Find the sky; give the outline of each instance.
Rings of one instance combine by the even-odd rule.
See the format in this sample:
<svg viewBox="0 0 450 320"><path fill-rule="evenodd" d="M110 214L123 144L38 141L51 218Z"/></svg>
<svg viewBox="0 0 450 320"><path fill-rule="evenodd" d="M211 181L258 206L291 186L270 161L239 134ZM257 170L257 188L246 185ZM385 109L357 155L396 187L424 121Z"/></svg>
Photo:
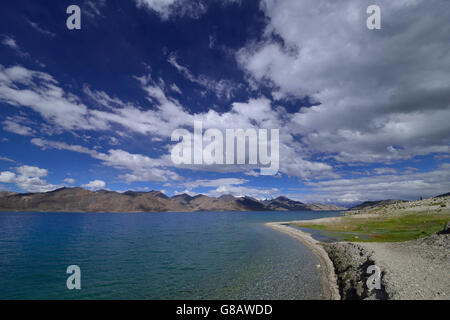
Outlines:
<svg viewBox="0 0 450 320"><path fill-rule="evenodd" d="M367 9L374 1L292 0L114 0L2 1L0 15L0 191L43 192L63 187L81 187L93 190L106 189L120 192L160 190L170 196L185 192L191 194L250 196L260 199L283 196L309 203L317 202L349 206L366 200L397 199L411 200L450 192L450 2L445 0L376 0L381 10L381 29L369 30L366 25ZM279 172L271 176L260 175L259 165L177 165L171 159L171 151L176 142L171 141L172 131L182 128L192 131L195 120L202 121L204 129L280 129ZM81 30L68 30L66 8L74 4L81 8Z"/></svg>

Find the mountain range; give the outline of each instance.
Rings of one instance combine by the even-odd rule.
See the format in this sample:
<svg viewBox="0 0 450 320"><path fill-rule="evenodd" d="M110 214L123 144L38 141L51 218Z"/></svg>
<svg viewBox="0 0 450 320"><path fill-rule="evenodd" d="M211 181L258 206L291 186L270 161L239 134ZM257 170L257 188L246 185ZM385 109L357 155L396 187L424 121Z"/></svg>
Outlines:
<svg viewBox="0 0 450 320"><path fill-rule="evenodd" d="M52 191L40 193L15 193L6 191L0 192L0 211L31 211L54 212L185 212L208 211L309 211L347 210L345 208L332 205L314 204L307 204L281 196L271 200L260 200L250 197L237 197L230 195L225 195L218 197L211 197L204 195L191 196L187 194L181 194L170 197L159 191L141 192L129 191L122 193L106 190L92 191L76 187L74 188L62 188Z"/></svg>

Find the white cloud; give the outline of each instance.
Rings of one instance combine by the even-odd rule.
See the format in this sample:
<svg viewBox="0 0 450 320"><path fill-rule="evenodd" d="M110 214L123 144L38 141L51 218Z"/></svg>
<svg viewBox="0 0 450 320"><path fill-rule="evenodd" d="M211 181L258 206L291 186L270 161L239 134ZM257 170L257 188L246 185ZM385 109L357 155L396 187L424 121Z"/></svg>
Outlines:
<svg viewBox="0 0 450 320"><path fill-rule="evenodd" d="M49 148L53 148L61 150L66 150L80 153L87 154L96 159L101 160L103 165L115 168L121 170L128 170L132 172L118 176L128 182L143 181L157 181L178 180L182 178L174 172L166 169L167 164L162 159L158 159L139 154L132 154L123 150L117 149L110 149L107 154L78 145L70 145L66 143L46 140L38 138L33 138L31 143L44 149Z"/></svg>
<svg viewBox="0 0 450 320"><path fill-rule="evenodd" d="M105 122L117 122L128 128L141 133L150 133L168 139L173 130L184 127L193 127L194 119L203 121L204 129L215 128L222 130L229 128L269 128L281 128L280 143L280 171L288 175L306 178L313 176L320 176L329 177L334 175L331 166L320 162L307 160L301 144L295 141L294 137L284 128L286 124L283 108L272 109L270 101L266 98L252 99L245 103L233 103L230 111L220 114L213 110L200 114L191 114L184 110L177 100L169 98L165 95L163 89L155 84L150 78L142 77L140 81L149 98L159 106L153 110L143 111L135 107L116 102L126 106L116 108L114 112L93 110L89 113ZM151 167L146 165L145 171L133 169L134 173L123 176L128 181L164 180L168 177L179 177L171 172L161 171L155 167L166 167L175 166L171 161L169 154L157 159L152 159L145 163L153 163ZM216 165L188 166L177 166L176 167L195 170L202 170L224 172L245 172L255 168L255 166L222 166ZM60 143L47 143L47 146L90 154L95 158L102 160L108 166L113 155L103 155L80 146L71 146ZM89 95L99 97L99 104L108 105L115 100L104 94ZM40 139L33 139L33 143L40 145ZM127 157L132 157L128 153Z"/></svg>
<svg viewBox="0 0 450 320"><path fill-rule="evenodd" d="M192 197L196 196L197 195L199 194L196 192L191 191L187 189L183 191L178 191L176 190L174 191L174 195L187 194Z"/></svg>
<svg viewBox="0 0 450 320"><path fill-rule="evenodd" d="M56 35L56 34L45 29L38 24L28 19L26 19L26 20L31 27L40 33L44 35L50 36L51 37L55 37Z"/></svg>
<svg viewBox="0 0 450 320"><path fill-rule="evenodd" d="M112 110L113 109L119 107L124 107L127 105L120 100L120 99L113 97L111 97L106 93L102 91L92 90L88 85L84 85L83 90L84 93L95 103L99 106L105 107Z"/></svg>
<svg viewBox="0 0 450 320"><path fill-rule="evenodd" d="M10 183L14 181L16 177L15 173L8 171L3 171L5 172L0 172L0 182L5 183Z"/></svg>
<svg viewBox="0 0 450 320"><path fill-rule="evenodd" d="M18 107L28 107L37 112L45 119L51 123L55 123L66 129L91 129L101 127L106 128L105 124L100 125L98 121L93 125L87 117L88 111L86 106L79 102L78 98L71 94L65 93L63 89L58 87L58 83L53 77L46 73L34 71L18 66L7 68L0 65L0 102L6 103ZM26 88L21 87L26 86Z"/></svg>
<svg viewBox="0 0 450 320"><path fill-rule="evenodd" d="M209 91L214 93L218 98L225 98L229 100L233 97L234 92L239 88L239 85L230 80L222 79L218 81L204 75L195 76L188 68L178 63L175 55L171 54L168 59L168 62L182 74L186 78L190 81L203 87Z"/></svg>
<svg viewBox="0 0 450 320"><path fill-rule="evenodd" d="M16 50L20 50L20 49L17 43L13 37L7 35L3 35L3 39L1 43L5 46L9 47Z"/></svg>
<svg viewBox="0 0 450 320"><path fill-rule="evenodd" d="M2 35L3 40L2 40L1 44L12 49L20 56L23 57L29 57L29 54L23 51L22 50L13 36L7 35Z"/></svg>
<svg viewBox="0 0 450 320"><path fill-rule="evenodd" d="M131 132L149 135L153 138L167 143L165 147L169 150L171 147L169 139L172 132L179 128L192 128L194 120L202 120L205 129L210 128L224 129L231 128L256 128L281 129L280 138L280 171L288 175L306 178L315 175L328 177L332 175L332 167L324 163L309 160L303 144L296 142L289 128L290 119L282 107L273 106L270 100L264 97L243 102L232 103L229 112L219 113L213 110L203 113L191 114L177 100L167 95L164 82L160 80L156 82L149 76L136 77L153 108L146 110L130 103L123 102L119 98L110 96L105 92L93 90L88 85L84 86L84 93L96 108L89 108L75 95L62 89L50 74L34 71L18 66L7 68L0 66L0 101L18 107L27 107L39 113L51 126L40 125L42 132L57 132L61 130L86 130L103 131L110 130L112 125L119 125ZM157 160L145 161L145 166L138 164L131 169L132 173L121 176L128 181L166 180L172 178L179 179L178 175L163 168L173 166L168 154ZM112 165L109 160L115 154L101 154L80 146L58 144L49 146L85 153L103 161L107 165L123 168L118 165ZM196 170L205 170L223 172L245 172L255 168L255 166L190 166L185 168ZM16 126L15 131L23 134L32 132L25 128ZM125 158L134 157L128 153ZM7 127L13 131L11 123ZM149 162L155 163L148 167Z"/></svg>
<svg viewBox="0 0 450 320"><path fill-rule="evenodd" d="M86 0L88 1L84 1L82 8L82 12L87 15L90 19L93 19L97 17L101 17L103 16L100 10L106 5L106 0L94 0L96 1Z"/></svg>
<svg viewBox="0 0 450 320"><path fill-rule="evenodd" d="M48 172L48 170L46 169L42 169L38 167L25 165L25 166L18 167L16 170L20 175L28 177L43 177L47 176Z"/></svg>
<svg viewBox="0 0 450 320"><path fill-rule="evenodd" d="M104 181L100 180L95 180L91 181L87 184L82 185L82 187L88 188L92 190L104 189L106 187L106 183Z"/></svg>
<svg viewBox="0 0 450 320"><path fill-rule="evenodd" d="M279 189L275 188L266 189L232 185L225 185L217 188L213 190L208 192L207 195L218 197L218 196L230 194L234 196L239 197L249 196L257 199L261 199L272 198L279 194Z"/></svg>
<svg viewBox="0 0 450 320"><path fill-rule="evenodd" d="M315 174L329 177L332 173L332 167L321 162L307 160L303 145L297 142L289 131L289 119L282 107L272 108L271 101L263 97L245 102L234 102L230 111L221 113L211 110L205 113L192 114L185 110L179 101L166 95L164 81L155 82L150 76L136 77L149 100L155 107L149 110L125 102L104 92L92 90L88 86L84 86L84 92L100 109L88 108L79 97L63 90L52 76L46 73L34 71L19 66L6 68L0 66L0 101L16 106L29 107L38 113L56 128L67 130L109 130L112 124L120 125L131 131L163 138L168 140L174 129L186 127L192 127L195 119L202 121L205 129L210 128L224 129L229 128L282 128L280 146L281 154L280 171L289 175L305 178ZM133 169L133 173L123 176L128 181L142 181L136 179L166 179L170 177L179 178L176 174L155 167L172 166L168 156L150 168L146 166L145 171ZM109 164L112 154L106 155L95 153L80 146L72 146L64 145L63 149L86 153ZM244 167L202 166L189 168L194 170L229 171L247 171L254 168L250 166ZM21 128L22 133L30 133L25 128Z"/></svg>
<svg viewBox="0 0 450 320"><path fill-rule="evenodd" d="M65 182L69 184L74 184L75 183L75 179L71 178L65 178L64 181Z"/></svg>
<svg viewBox="0 0 450 320"><path fill-rule="evenodd" d="M18 123L12 119L8 119L3 122L3 130L4 130L17 134L26 136L34 134L33 133L33 129L29 127L22 125Z"/></svg>
<svg viewBox="0 0 450 320"><path fill-rule="evenodd" d="M373 31L366 28L366 9L371 1L358 1L338 2L330 0L287 0L283 1L265 0L260 3L269 21L263 41L250 43L237 54L238 61L254 82L272 84L274 97L280 98L308 96L319 105L309 108L302 108L294 117L288 128L294 134L300 136L304 145L311 152L329 153L337 160L344 162L389 162L437 152L449 153L450 128L447 121L450 117L450 55L446 54L450 49L450 43L447 30L442 28L450 19L450 11L444 1L435 2L431 6L429 1L378 1L382 11L382 29ZM274 38L272 34L282 38L283 44Z"/></svg>
<svg viewBox="0 0 450 320"><path fill-rule="evenodd" d="M339 179L307 183L313 192L310 194L302 195L301 198L306 201L311 202L338 203L345 204L353 204L369 200L399 199L408 200L418 199L420 197L430 197L450 191L450 163L444 163L434 170L427 172L399 174L365 177L354 179Z"/></svg>
<svg viewBox="0 0 450 320"><path fill-rule="evenodd" d="M205 194L210 196L217 197L222 195L226 195L230 194L237 197L249 196L260 199L264 199L275 195L279 193L279 190L276 188L265 189L261 188L247 187L242 185L250 182L246 179L230 178L222 178L218 179L214 179L210 180L204 179L187 182L180 184L187 189L183 192L179 192L176 194L182 193L186 193L192 195L198 194L199 191L194 190L200 188L214 188L205 193Z"/></svg>
<svg viewBox="0 0 450 320"><path fill-rule="evenodd" d="M258 177L260 175L258 171L252 170L250 170L246 172L243 174L250 176Z"/></svg>
<svg viewBox="0 0 450 320"><path fill-rule="evenodd" d="M45 192L53 190L59 188L60 186L51 184L42 179L48 175L48 170L39 168L39 167L26 165L15 168L16 173L8 171L0 172L0 182L5 183L14 183L18 187L23 190L30 192Z"/></svg>
<svg viewBox="0 0 450 320"><path fill-rule="evenodd" d="M3 161L11 162L15 162L15 161L7 157L1 156L0 155L0 160Z"/></svg>
<svg viewBox="0 0 450 320"><path fill-rule="evenodd" d="M134 132L145 134L150 134L170 136L174 128L187 124L192 117L187 115L178 101L167 97L162 89L148 77L142 77L138 79L152 103L156 103L158 107L154 110L144 110L140 107L125 103L116 98L109 97L106 93L92 90L87 86L83 89L86 95L104 109L106 107L107 111L96 109L88 109L86 105L81 102L80 98L69 92L65 92L51 75L17 66L6 68L0 65L0 102L19 107L27 107L39 113L46 121L66 130L109 130L111 124L118 124Z"/></svg>
<svg viewBox="0 0 450 320"><path fill-rule="evenodd" d="M172 91L173 91L181 95L182 93L181 89L174 83L170 86L170 87Z"/></svg>
<svg viewBox="0 0 450 320"><path fill-rule="evenodd" d="M138 7L145 8L152 10L160 15L161 19L166 20L174 16L187 16L193 18L198 18L205 13L207 9L206 5L203 1L193 0L135 0Z"/></svg>

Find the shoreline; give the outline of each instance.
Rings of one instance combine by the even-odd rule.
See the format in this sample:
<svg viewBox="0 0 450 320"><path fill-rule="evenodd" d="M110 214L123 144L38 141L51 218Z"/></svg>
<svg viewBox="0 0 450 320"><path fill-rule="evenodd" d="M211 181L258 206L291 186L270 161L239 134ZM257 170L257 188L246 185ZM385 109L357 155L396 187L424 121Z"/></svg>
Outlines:
<svg viewBox="0 0 450 320"><path fill-rule="evenodd" d="M265 226L277 231L288 235L296 239L309 248L319 261L319 263L321 274L321 282L326 299L331 300L340 300L341 296L340 295L333 263L324 248L320 244L320 242L312 238L312 236L300 230L285 225L290 222L270 222L265 224Z"/></svg>
<svg viewBox="0 0 450 320"><path fill-rule="evenodd" d="M324 243L314 239L310 234L298 229L288 226L293 223L310 224L320 223L324 224L337 222L341 217L330 217L311 220L305 220L265 223L266 226L290 236L305 244L313 253L319 259L322 273L322 284L328 299L354 300L366 299L375 300L450 300L450 279L447 274L450 267L450 243L449 222L443 230L429 236L407 241L393 242L349 242L343 241ZM380 288L371 290L366 285L370 275L367 268L371 265L377 265L380 269ZM357 215L355 219L365 217Z"/></svg>

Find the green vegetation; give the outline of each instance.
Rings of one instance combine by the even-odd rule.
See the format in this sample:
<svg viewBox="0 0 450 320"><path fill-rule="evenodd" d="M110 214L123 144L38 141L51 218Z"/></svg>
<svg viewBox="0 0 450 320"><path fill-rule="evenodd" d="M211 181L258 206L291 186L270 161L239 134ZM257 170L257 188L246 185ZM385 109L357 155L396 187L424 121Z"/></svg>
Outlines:
<svg viewBox="0 0 450 320"><path fill-rule="evenodd" d="M361 218L349 216L343 217L337 222L329 224L295 224L295 226L335 233L342 236L343 241L372 242L393 242L406 241L428 236L443 229L444 225L450 220L450 213L421 213L407 213L403 214Z"/></svg>

